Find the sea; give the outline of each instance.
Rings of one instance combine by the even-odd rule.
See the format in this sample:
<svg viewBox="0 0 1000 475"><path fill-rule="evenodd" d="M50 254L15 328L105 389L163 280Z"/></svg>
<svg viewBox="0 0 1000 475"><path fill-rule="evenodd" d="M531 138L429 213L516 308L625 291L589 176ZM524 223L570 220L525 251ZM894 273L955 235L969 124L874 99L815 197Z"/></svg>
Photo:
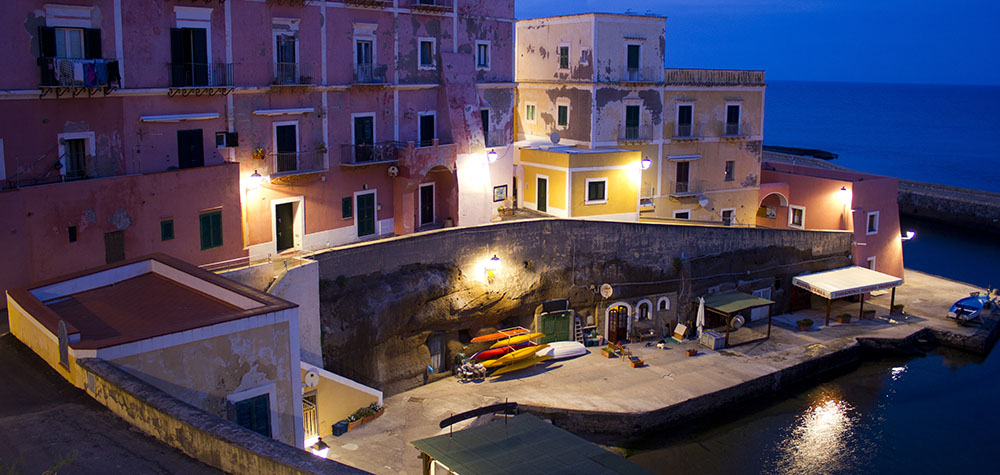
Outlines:
<svg viewBox="0 0 1000 475"><path fill-rule="evenodd" d="M749 401L740 407L651 436L628 446L629 460L661 474L884 474L999 473L993 447L1000 433L1000 350L984 357L940 347L923 357L888 357L862 363L858 368L763 400ZM1000 87L771 81L765 94L765 144L821 149L840 155L833 163L864 172L1000 193ZM1000 286L1000 236L902 216L901 230L915 230L915 238L904 243L904 267L980 286Z"/></svg>

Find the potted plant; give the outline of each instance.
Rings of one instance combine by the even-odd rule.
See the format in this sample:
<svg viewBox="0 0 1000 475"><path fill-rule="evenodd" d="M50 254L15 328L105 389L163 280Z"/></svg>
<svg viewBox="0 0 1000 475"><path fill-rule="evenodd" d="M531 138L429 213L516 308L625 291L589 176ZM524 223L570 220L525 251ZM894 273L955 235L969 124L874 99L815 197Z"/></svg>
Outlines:
<svg viewBox="0 0 1000 475"><path fill-rule="evenodd" d="M348 431L354 430L360 426L364 421L358 418L356 414L349 414L345 419L348 423Z"/></svg>
<svg viewBox="0 0 1000 475"><path fill-rule="evenodd" d="M875 317L876 311L875 309L867 309L862 311L861 318L871 319Z"/></svg>
<svg viewBox="0 0 1000 475"><path fill-rule="evenodd" d="M810 330L814 323L811 319L806 318L796 321L799 331L806 331Z"/></svg>
<svg viewBox="0 0 1000 475"><path fill-rule="evenodd" d="M502 205L497 208L499 216L508 216L512 215L513 211L513 209L512 208L505 205Z"/></svg>
<svg viewBox="0 0 1000 475"><path fill-rule="evenodd" d="M895 304L891 306L891 310L893 314L903 314L904 304Z"/></svg>
<svg viewBox="0 0 1000 475"><path fill-rule="evenodd" d="M326 153L327 149L326 144L322 141L317 142L315 149L317 153Z"/></svg>
<svg viewBox="0 0 1000 475"><path fill-rule="evenodd" d="M698 354L698 349L694 348L692 348L686 350L686 354L689 358Z"/></svg>
<svg viewBox="0 0 1000 475"><path fill-rule="evenodd" d="M357 413L359 417L363 423L369 423L375 418L374 411L373 411L367 407L365 407L358 410Z"/></svg>
<svg viewBox="0 0 1000 475"><path fill-rule="evenodd" d="M257 147L253 149L252 154L252 158L256 160L264 160L266 156L266 150L262 147Z"/></svg>
<svg viewBox="0 0 1000 475"><path fill-rule="evenodd" d="M385 407L380 405L376 402L372 402L368 407L374 414L373 419L378 417L385 413Z"/></svg>
<svg viewBox="0 0 1000 475"><path fill-rule="evenodd" d="M851 319L851 315L847 313L843 313L837 316L837 320L839 323L844 324L850 323Z"/></svg>

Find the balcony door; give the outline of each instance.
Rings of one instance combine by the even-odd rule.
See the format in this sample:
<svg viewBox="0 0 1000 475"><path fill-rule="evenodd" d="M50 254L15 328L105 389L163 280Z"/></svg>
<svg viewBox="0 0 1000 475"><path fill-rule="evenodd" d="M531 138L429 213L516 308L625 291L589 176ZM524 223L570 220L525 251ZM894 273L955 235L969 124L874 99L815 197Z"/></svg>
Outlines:
<svg viewBox="0 0 1000 475"><path fill-rule="evenodd" d="M298 81L298 76L296 54L296 37L287 35L276 35L276 66L277 80L279 84L296 84Z"/></svg>
<svg viewBox="0 0 1000 475"><path fill-rule="evenodd" d="M354 159L356 163L369 162L373 160L374 128L374 116L358 116L353 119L355 154Z"/></svg>
<svg viewBox="0 0 1000 475"><path fill-rule="evenodd" d="M640 58L640 45L636 44L629 44L627 47L626 55L628 75L628 80L639 80Z"/></svg>
<svg viewBox="0 0 1000 475"><path fill-rule="evenodd" d="M297 140L297 123L291 123L289 124L276 124L274 131L275 136L276 168L277 172L281 172L294 171L298 169L297 156L298 147Z"/></svg>
<svg viewBox="0 0 1000 475"><path fill-rule="evenodd" d="M685 193L689 192L689 184L690 162L684 161L676 163L676 193Z"/></svg>
<svg viewBox="0 0 1000 475"><path fill-rule="evenodd" d="M189 168L200 167L204 166L204 154L202 133L202 129L194 129L190 130L177 130L178 154L178 167L182 169Z"/></svg>
<svg viewBox="0 0 1000 475"><path fill-rule="evenodd" d="M357 77L360 82L372 82L374 77L373 60L373 41L369 40L359 40L356 40L356 57Z"/></svg>
<svg viewBox="0 0 1000 475"><path fill-rule="evenodd" d="M636 105L626 105L625 128L625 136L626 140L634 140L639 139L640 106Z"/></svg>
<svg viewBox="0 0 1000 475"><path fill-rule="evenodd" d="M206 30L202 28L173 28L171 32L171 60L172 86L177 87L204 86L209 85L209 68Z"/></svg>
<svg viewBox="0 0 1000 475"><path fill-rule="evenodd" d="M424 147L432 145L436 134L435 129L435 114L421 114L419 117L418 129L419 127L419 146Z"/></svg>

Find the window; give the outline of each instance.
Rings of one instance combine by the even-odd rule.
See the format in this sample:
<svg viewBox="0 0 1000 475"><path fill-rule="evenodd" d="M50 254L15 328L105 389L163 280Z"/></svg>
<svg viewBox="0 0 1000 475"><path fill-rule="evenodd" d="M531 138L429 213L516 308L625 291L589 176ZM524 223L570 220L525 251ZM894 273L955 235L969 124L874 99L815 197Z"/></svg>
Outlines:
<svg viewBox="0 0 1000 475"><path fill-rule="evenodd" d="M476 63L477 69L490 69L490 43L483 41L476 41Z"/></svg>
<svg viewBox="0 0 1000 475"><path fill-rule="evenodd" d="M482 128L485 144L488 147L497 146L490 137L490 118L489 109L480 109L481 117L481 122Z"/></svg>
<svg viewBox="0 0 1000 475"><path fill-rule="evenodd" d="M432 38L423 38L419 40L419 69L434 69L435 65L435 44L436 40Z"/></svg>
<svg viewBox="0 0 1000 475"><path fill-rule="evenodd" d="M297 48L297 37L283 34L275 35L275 62L276 84L296 84L298 81Z"/></svg>
<svg viewBox="0 0 1000 475"><path fill-rule="evenodd" d="M74 28L55 28L55 35L56 57L74 59L79 59L84 57L83 50L83 30Z"/></svg>
<svg viewBox="0 0 1000 475"><path fill-rule="evenodd" d="M626 54L627 80L632 81L637 81L642 79L640 71L640 57L641 45L637 44L628 44L626 47Z"/></svg>
<svg viewBox="0 0 1000 475"><path fill-rule="evenodd" d="M607 203L607 178L600 178L596 179L585 179L587 194L585 204L603 204Z"/></svg>
<svg viewBox="0 0 1000 475"><path fill-rule="evenodd" d="M418 127L419 141L418 146L423 147L433 146L433 141L436 137L435 119L436 113L434 112L422 112L418 114Z"/></svg>
<svg viewBox="0 0 1000 475"><path fill-rule="evenodd" d="M670 302L669 298L665 297L661 297L658 302L658 310L662 311L666 311L670 309Z"/></svg>
<svg viewBox="0 0 1000 475"><path fill-rule="evenodd" d="M171 44L171 87L183 87L220 85L220 77L213 81L210 77L210 72L208 41L208 33L206 28L172 28L170 32ZM220 71L211 71L221 76L225 74Z"/></svg>
<svg viewBox="0 0 1000 475"><path fill-rule="evenodd" d="M789 216L788 225L791 227L804 228L804 218L805 208L800 206L793 206L789 206Z"/></svg>
<svg viewBox="0 0 1000 475"><path fill-rule="evenodd" d="M678 106L677 110L676 137L688 137L692 136L693 112L693 105L689 104L682 104Z"/></svg>
<svg viewBox="0 0 1000 475"><path fill-rule="evenodd" d="M557 105L557 125L563 127L568 126L568 105Z"/></svg>
<svg viewBox="0 0 1000 475"><path fill-rule="evenodd" d="M355 62L356 66L355 73L355 81L359 83L379 83L383 82L383 78L380 73L377 78L374 63L374 39L355 38Z"/></svg>
<svg viewBox="0 0 1000 475"><path fill-rule="evenodd" d="M353 216L353 197L343 197L342 200L342 219L351 219Z"/></svg>
<svg viewBox="0 0 1000 475"><path fill-rule="evenodd" d="M625 110L625 140L635 140L640 139L639 123L640 121L640 105L626 105Z"/></svg>
<svg viewBox="0 0 1000 475"><path fill-rule="evenodd" d="M77 226L70 226L67 228L68 234L68 239L70 243L76 242L77 240L77 233L78 229Z"/></svg>
<svg viewBox="0 0 1000 475"><path fill-rule="evenodd" d="M589 64L590 50L589 48L582 48L581 51L579 64L584 66Z"/></svg>
<svg viewBox="0 0 1000 475"><path fill-rule="evenodd" d="M879 212L877 211L867 213L867 222L866 235L877 234L878 230L879 218Z"/></svg>
<svg viewBox="0 0 1000 475"><path fill-rule="evenodd" d="M868 269L872 270L876 270L876 256L871 256L866 259L866 261Z"/></svg>
<svg viewBox="0 0 1000 475"><path fill-rule="evenodd" d="M201 214L199 218L200 224L200 235L201 249L205 250L222 246L222 233L221 210Z"/></svg>
<svg viewBox="0 0 1000 475"><path fill-rule="evenodd" d="M86 177L86 140L82 138L76 139L66 139L64 142L64 163L66 167L62 174L68 179L78 179Z"/></svg>
<svg viewBox="0 0 1000 475"><path fill-rule="evenodd" d="M725 209L721 210L721 217L723 225L730 226L734 224L734 218L735 208L731 209Z"/></svg>
<svg viewBox="0 0 1000 475"><path fill-rule="evenodd" d="M569 69L569 54L570 49L569 45L559 45L557 51L558 58L559 64L559 69Z"/></svg>
<svg viewBox="0 0 1000 475"><path fill-rule="evenodd" d="M269 400L269 393L260 395L239 401L233 404L235 422L244 427L267 437L271 437L271 428Z"/></svg>
<svg viewBox="0 0 1000 475"><path fill-rule="evenodd" d="M172 219L160 220L161 241L166 241L174 239L174 223Z"/></svg>
<svg viewBox="0 0 1000 475"><path fill-rule="evenodd" d="M734 181L734 168L735 162L730 160L725 162L725 181Z"/></svg>
<svg viewBox="0 0 1000 475"><path fill-rule="evenodd" d="M726 118L725 135L740 135L740 104L728 104L726 107Z"/></svg>
<svg viewBox="0 0 1000 475"><path fill-rule="evenodd" d="M637 312L637 320L651 320L651 313L650 308L651 306L649 302L643 302L638 305Z"/></svg>
<svg viewBox="0 0 1000 475"><path fill-rule="evenodd" d="M525 122L536 123L536 104L532 103L528 103L525 107Z"/></svg>
<svg viewBox="0 0 1000 475"><path fill-rule="evenodd" d="M673 218L676 219L690 219L690 211L688 210L675 210L673 213Z"/></svg>

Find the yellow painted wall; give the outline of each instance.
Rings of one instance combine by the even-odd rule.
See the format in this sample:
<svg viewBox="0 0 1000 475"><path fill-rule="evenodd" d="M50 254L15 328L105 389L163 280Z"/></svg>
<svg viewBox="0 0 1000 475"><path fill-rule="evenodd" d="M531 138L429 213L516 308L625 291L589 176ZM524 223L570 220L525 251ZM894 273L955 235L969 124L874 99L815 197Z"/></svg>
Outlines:
<svg viewBox="0 0 1000 475"><path fill-rule="evenodd" d="M524 178L525 196L520 198L522 202L533 203L532 207L537 208L537 181L538 175L544 175L548 177L548 203L549 213L553 213L553 208L563 212L567 210L566 196L567 176L567 171L540 167L529 165L533 163L566 168L568 164L568 156L564 154L552 153L539 150L523 149L520 152L520 159L525 171Z"/></svg>
<svg viewBox="0 0 1000 475"><path fill-rule="evenodd" d="M28 314L8 295L7 299L8 317L10 332L20 341L32 350L61 375L76 386L81 387L81 383L78 383L80 370L76 365L71 348L69 352L69 368L63 367L60 363L58 339L56 334L50 332Z"/></svg>
<svg viewBox="0 0 1000 475"><path fill-rule="evenodd" d="M608 170L577 172L572 172L572 184L571 196L573 217L581 217L624 214L637 212L638 194L638 176L633 167L625 170ZM606 191L607 203L603 204L585 204L587 190L586 179L608 178Z"/></svg>
<svg viewBox="0 0 1000 475"><path fill-rule="evenodd" d="M357 410L379 400L377 396L364 392L341 383L321 376L318 385L313 388L306 388L305 393L316 391L318 418L318 428L321 436L332 433L332 425L343 419ZM303 368L300 374L303 378L307 371Z"/></svg>

